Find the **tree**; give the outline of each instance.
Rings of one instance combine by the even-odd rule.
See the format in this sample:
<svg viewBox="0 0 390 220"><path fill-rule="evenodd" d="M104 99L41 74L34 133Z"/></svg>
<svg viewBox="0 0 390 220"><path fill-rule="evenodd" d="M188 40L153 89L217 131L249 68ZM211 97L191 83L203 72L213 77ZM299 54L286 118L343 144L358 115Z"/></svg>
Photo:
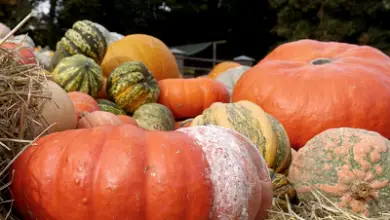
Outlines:
<svg viewBox="0 0 390 220"><path fill-rule="evenodd" d="M326 41L335 41L369 45L376 47L389 54L390 52L390 23L388 23L390 11L390 5L387 1L377 0L277 0L268 0L269 4L273 8L277 15L277 22L272 31L278 36L283 38L282 42L308 38Z"/></svg>

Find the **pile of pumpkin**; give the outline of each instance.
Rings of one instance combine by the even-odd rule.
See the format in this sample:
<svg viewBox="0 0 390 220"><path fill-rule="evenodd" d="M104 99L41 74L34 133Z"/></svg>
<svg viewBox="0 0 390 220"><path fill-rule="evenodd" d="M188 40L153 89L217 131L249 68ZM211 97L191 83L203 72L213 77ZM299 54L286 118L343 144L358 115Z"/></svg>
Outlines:
<svg viewBox="0 0 390 220"><path fill-rule="evenodd" d="M390 58L374 48L341 43L304 40L284 44L278 47L252 68L229 62L221 63L206 77L187 79L181 78L174 56L163 42L154 37L142 34L132 34L108 44L105 36L93 22L77 21L58 43L48 73L50 80L59 85L68 95L60 103L65 106L56 112L58 118L55 132L42 137L15 161L12 188L16 208L27 219L240 219L257 220L264 219L273 203L284 208L297 201L308 202L313 200L312 189L319 190L338 206L366 216L373 216L390 211L390 140L390 81Z"/></svg>

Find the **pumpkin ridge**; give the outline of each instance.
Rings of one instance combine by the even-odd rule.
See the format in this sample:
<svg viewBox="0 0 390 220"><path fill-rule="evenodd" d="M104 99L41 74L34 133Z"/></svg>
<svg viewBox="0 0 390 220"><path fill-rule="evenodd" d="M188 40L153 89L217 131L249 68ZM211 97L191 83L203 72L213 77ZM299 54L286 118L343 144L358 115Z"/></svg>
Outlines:
<svg viewBox="0 0 390 220"><path fill-rule="evenodd" d="M86 21L82 22L77 22L71 27L78 33L80 33L81 38L85 41L86 45L95 45L92 47L88 48L90 52L90 54L88 52L88 56L91 54L95 54L91 57L96 56L97 61L98 60L102 60L104 55L100 54L103 52L102 48L108 47L105 45L106 41L101 39L102 40L98 41L98 44L95 44L95 38L101 38L93 34L94 32L98 32L102 35L103 35L98 28L94 29L93 28L92 24L86 25ZM100 41L103 45L99 45ZM82 37L83 34L86 37Z"/></svg>
<svg viewBox="0 0 390 220"><path fill-rule="evenodd" d="M82 54L82 51L71 41L73 40L66 36L62 37L60 43L59 41L59 45L63 45L62 46L69 54L70 55L78 54Z"/></svg>

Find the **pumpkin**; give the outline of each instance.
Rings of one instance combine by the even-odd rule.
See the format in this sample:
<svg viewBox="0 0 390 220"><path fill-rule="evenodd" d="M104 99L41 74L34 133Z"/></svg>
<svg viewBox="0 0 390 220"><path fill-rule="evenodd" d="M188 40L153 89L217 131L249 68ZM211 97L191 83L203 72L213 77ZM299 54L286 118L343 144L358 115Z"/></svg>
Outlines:
<svg viewBox="0 0 390 220"><path fill-rule="evenodd" d="M25 150L11 166L14 173L11 186L15 206L26 220L39 219L66 219L79 220L92 219L96 220L119 219L156 220L156 219L187 220L193 219L200 220L235 219L257 220L265 218L272 202L272 187L267 168L262 157L249 140L232 130L219 127L204 126L184 128L171 132L147 131L132 125L121 125L119 126L108 126L64 131L41 137L36 143Z"/></svg>
<svg viewBox="0 0 390 220"><path fill-rule="evenodd" d="M214 103L200 115L194 118L190 126L215 125L233 129L250 139L258 148L262 154L269 168L275 169L279 172L283 172L287 168L286 164L290 155L288 148L289 146L285 144L285 140L283 140L283 144L279 144L280 139L275 132L276 126L275 122L271 121L270 117L257 105L248 101L242 101L234 103L220 103L218 102Z"/></svg>
<svg viewBox="0 0 390 220"><path fill-rule="evenodd" d="M95 63L92 59L85 56L81 54L75 54L75 55L62 59L53 71L52 74L52 80L58 84L68 92L77 91L84 92L88 94L93 97L97 97L98 93L99 93L103 86L104 82L102 71L99 65Z"/></svg>
<svg viewBox="0 0 390 220"><path fill-rule="evenodd" d="M155 79L158 80L169 78L179 78L180 76L179 70L174 55L164 43L155 37L143 34L133 34L125 36L121 39L116 41L109 46L106 54L101 64L105 76L108 77L114 69L123 63L130 61L140 61L145 64L152 73Z"/></svg>
<svg viewBox="0 0 390 220"><path fill-rule="evenodd" d="M191 117L190 119L182 120L184 121L179 121L175 122L175 129L178 129L184 127L188 127L190 126L193 119Z"/></svg>
<svg viewBox="0 0 390 220"><path fill-rule="evenodd" d="M41 114L47 126L52 125L48 131L49 133L71 129L75 129L77 124L77 117L75 109L73 105L72 101L68 95L60 86L53 82L47 80L43 85L43 94L48 97L52 97L44 102Z"/></svg>
<svg viewBox="0 0 390 220"><path fill-rule="evenodd" d="M103 99L108 99L107 92L106 93L107 87L106 88L107 83L107 79L105 76L103 82L103 86L102 88L99 92L96 98Z"/></svg>
<svg viewBox="0 0 390 220"><path fill-rule="evenodd" d="M102 99L97 99L96 102L97 100L100 110L112 113L116 115L126 115L126 112L121 108L114 103L108 100Z"/></svg>
<svg viewBox="0 0 390 220"><path fill-rule="evenodd" d="M165 131L174 130L175 126L175 121L171 111L166 107L163 105L156 103L149 103L143 105L134 112L133 117L136 121L139 126L147 130L163 130Z"/></svg>
<svg viewBox="0 0 390 220"><path fill-rule="evenodd" d="M126 110L127 112L132 113L138 108L142 105L146 103L151 103L156 102L159 96L160 90L157 81L153 77L153 76L146 66L142 62L136 61L132 61L130 62L126 62L115 68L108 78L107 81L107 94L110 99L115 101L118 106Z"/></svg>
<svg viewBox="0 0 390 220"><path fill-rule="evenodd" d="M311 40L301 40L284 44L275 49L256 65L243 74L235 86L232 97L232 101L248 100L257 104L280 121L288 133L292 147L299 150L307 141L319 133L329 128L344 127L353 127L376 131L390 139L390 102L384 100L390 100L390 59L387 55L372 47L333 42L322 42Z"/></svg>
<svg viewBox="0 0 390 220"><path fill-rule="evenodd" d="M390 190L390 174L389 170L390 156L390 141L379 134L379 133L362 129L350 128L333 128L320 133L307 142L307 144L297 152L289 171L289 177L293 183L297 192L298 196L301 201L309 201L313 196L311 192L314 189L318 190L339 207L348 208L357 213L361 213L367 216L373 216L383 212L389 212L390 208L389 204L390 200L389 194Z"/></svg>
<svg viewBox="0 0 390 220"><path fill-rule="evenodd" d="M107 45L104 36L96 26L93 22L86 20L81 20L74 23L71 29L68 29L65 34L57 44L55 53L51 61L50 69L54 69L59 62L64 58L76 54L82 54L93 59L96 63L100 64L105 54L107 49Z"/></svg>
<svg viewBox="0 0 390 220"><path fill-rule="evenodd" d="M297 203L297 195L296 191L293 186L285 175L277 173L272 169L269 169L270 176L272 184L273 190L273 201L275 205L284 209L287 210L288 206L288 203Z"/></svg>
<svg viewBox="0 0 390 220"><path fill-rule="evenodd" d="M289 138L286 131L281 123L275 118L271 115L267 113L266 114L272 125L272 128L277 137L277 156L274 163L276 165L274 168L277 173L281 173L286 172L291 164L292 160L291 146L290 143Z"/></svg>
<svg viewBox="0 0 390 220"><path fill-rule="evenodd" d="M120 125L124 124L122 120L121 120L115 115L109 112L101 111L95 111L93 112L84 114L78 122L77 127L78 128L89 128L102 126L115 125Z"/></svg>
<svg viewBox="0 0 390 220"><path fill-rule="evenodd" d="M237 67L242 65L236 62L228 61L224 61L226 62L222 62L213 67L213 69L209 72L208 77L212 79L213 79L217 78L220 74L231 68Z"/></svg>
<svg viewBox="0 0 390 220"><path fill-rule="evenodd" d="M138 125L136 121L131 117L127 115L117 115L118 118L125 124L129 124Z"/></svg>
<svg viewBox="0 0 390 220"><path fill-rule="evenodd" d="M97 101L87 94L82 92L76 92L78 91L74 92L69 92L68 95L70 98L74 106L78 121L81 117L84 112L90 113L94 111L99 111L100 109L98 105Z"/></svg>
<svg viewBox="0 0 390 220"><path fill-rule="evenodd" d="M230 97L228 91L223 84L214 80L206 78L194 78L190 79L167 79L159 81L158 84L160 88L160 95L158 101L158 103L165 105L171 110L175 117L181 119L194 117L199 115L213 103L216 102L230 102Z"/></svg>
<svg viewBox="0 0 390 220"><path fill-rule="evenodd" d="M0 45L0 48L5 49L11 52L13 56L18 62L20 64L37 64L36 56L31 48L27 47L24 45L7 42L4 42L4 43Z"/></svg>
<svg viewBox="0 0 390 220"><path fill-rule="evenodd" d="M236 83L243 73L249 69L251 68L248 66L237 66L239 67L234 67L227 70L218 75L215 79L216 80L224 84L225 86L228 90L230 95L231 96Z"/></svg>

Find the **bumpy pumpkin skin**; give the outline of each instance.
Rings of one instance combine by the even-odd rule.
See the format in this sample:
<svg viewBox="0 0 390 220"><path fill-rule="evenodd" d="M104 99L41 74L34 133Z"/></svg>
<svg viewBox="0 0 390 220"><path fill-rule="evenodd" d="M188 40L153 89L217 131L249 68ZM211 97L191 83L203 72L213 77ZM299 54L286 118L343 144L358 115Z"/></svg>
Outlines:
<svg viewBox="0 0 390 220"><path fill-rule="evenodd" d="M99 108L102 110L100 111L104 111L112 113L116 115L126 115L126 112L121 108L114 103L108 100L102 99L97 99L96 101L98 102Z"/></svg>
<svg viewBox="0 0 390 220"><path fill-rule="evenodd" d="M115 69L113 71L110 75L107 80L107 94L110 99L115 101L116 104L127 112L132 113L142 105L147 103L151 103L156 102L160 94L160 89L156 80L146 66L142 62L136 61L130 61L122 64Z"/></svg>
<svg viewBox="0 0 390 220"><path fill-rule="evenodd" d="M266 113L258 106L248 101L242 101L234 103L220 103L218 102L214 103L200 115L194 118L190 126L215 125L233 129L251 140L255 144L262 154L269 168L279 168L280 165L285 166L281 164L276 163L281 161L277 158L282 157L286 157L286 155L278 156L279 153L287 153L283 147L282 151L278 151L278 141L276 133L274 132L272 123Z"/></svg>
<svg viewBox="0 0 390 220"><path fill-rule="evenodd" d="M390 139L390 102L384 100L390 100L390 58L378 50L371 47L332 42L320 42L312 40L300 40L281 45L269 54L260 62L242 75L235 87L233 92L232 101L248 100L257 104L280 121L287 131L293 148L298 149L304 145L310 139L319 133L329 128L346 127L353 127L376 131ZM320 60L314 61L320 58L332 59L331 63L320 64Z"/></svg>
<svg viewBox="0 0 390 220"><path fill-rule="evenodd" d="M97 97L104 84L104 78L100 66L93 61L92 59L80 54L77 54L72 56L64 58L60 62L52 72L52 80L61 86L65 91L69 92L76 91L85 92L93 97Z"/></svg>
<svg viewBox="0 0 390 220"><path fill-rule="evenodd" d="M154 131L150 132L132 125L122 125L63 131L42 137L35 144L28 148L13 164L14 174L11 187L17 208L26 220L40 219L51 220L65 219L80 220L92 219L96 220L121 219L154 220L160 219L181 220L210 220L231 219L262 220L271 206L272 194L272 187L264 160L250 141L232 130L216 127L190 127L171 132ZM236 169L227 170L230 166Z"/></svg>
<svg viewBox="0 0 390 220"><path fill-rule="evenodd" d="M168 108L163 105L156 103L149 103L144 105L143 105L134 112L133 117L136 121L139 126L147 130L153 130L170 131L175 129L175 120L172 113Z"/></svg>
<svg viewBox="0 0 390 220"><path fill-rule="evenodd" d="M160 80L170 78L180 78L180 74L175 57L168 47L160 40L152 36L141 34L130 34L108 46L107 52L101 64L105 76L108 77L114 69L123 63L130 61L142 61L152 73L155 79L159 81Z"/></svg>
<svg viewBox="0 0 390 220"><path fill-rule="evenodd" d="M104 36L100 31L94 24L93 22L86 20L82 20L74 23L71 29L67 30L64 37L57 43L56 51L50 65L50 69L54 69L58 63L65 57L77 54L82 54L93 59L96 63L100 64L105 54L107 49L107 45Z"/></svg>
<svg viewBox="0 0 390 220"><path fill-rule="evenodd" d="M390 141L376 132L369 131L361 129L347 128L337 128L335 129L329 129L319 134L312 139L294 155L294 159L289 171L289 177L294 184L300 200L309 201L311 198L312 187L319 190L340 207L349 208L353 211L358 213L362 213L368 216L372 216L382 212L390 212L390 171L389 167L390 161Z"/></svg>
<svg viewBox="0 0 390 220"><path fill-rule="evenodd" d="M215 102L221 102L226 103L230 102L230 96L226 87L221 83L211 79L205 78L194 78L190 79L166 79L158 82L160 89L160 94L158 102L168 107L177 119L191 118L199 115L212 104Z"/></svg>

